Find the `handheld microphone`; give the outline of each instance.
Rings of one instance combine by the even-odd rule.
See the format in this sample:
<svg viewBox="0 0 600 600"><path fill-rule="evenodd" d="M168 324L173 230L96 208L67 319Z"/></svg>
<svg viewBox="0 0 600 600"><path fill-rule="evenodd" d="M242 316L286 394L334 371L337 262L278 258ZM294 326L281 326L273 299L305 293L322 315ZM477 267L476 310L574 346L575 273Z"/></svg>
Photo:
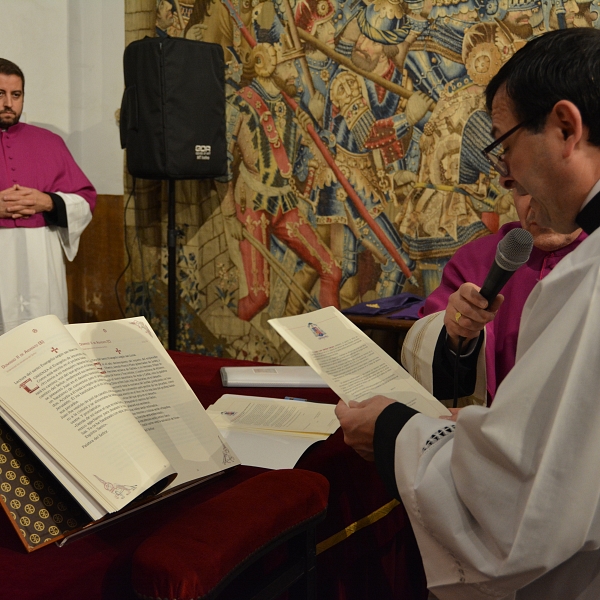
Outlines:
<svg viewBox="0 0 600 600"><path fill-rule="evenodd" d="M490 306L500 291L517 269L525 263L529 258L533 245L533 236L527 231L521 228L517 228L510 231L498 244L494 261L479 293L488 301L488 306Z"/></svg>
<svg viewBox="0 0 600 600"><path fill-rule="evenodd" d="M533 245L533 237L526 229L517 228L510 231L498 244L495 259L479 293L488 301L488 307L492 304L499 292L518 268L528 261ZM458 365L463 343L465 338L460 335L456 352L454 368L454 398L453 407L456 408L458 404Z"/></svg>

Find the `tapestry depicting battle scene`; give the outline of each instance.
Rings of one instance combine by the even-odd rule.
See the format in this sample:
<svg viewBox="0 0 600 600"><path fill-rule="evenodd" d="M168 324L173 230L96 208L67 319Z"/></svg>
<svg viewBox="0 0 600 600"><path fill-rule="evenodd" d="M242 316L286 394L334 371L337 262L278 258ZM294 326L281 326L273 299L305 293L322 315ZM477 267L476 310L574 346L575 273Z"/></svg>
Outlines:
<svg viewBox="0 0 600 600"><path fill-rule="evenodd" d="M212 355L290 364L299 361L267 323L270 318L293 315L330 305L343 308L409 291L425 297L439 284L443 267L459 247L518 218L510 194L500 186L498 176L480 151L493 141L482 91L504 62L530 39L550 29L600 26L598 0L287 0L125 0L127 42L148 35L167 35L221 44L226 62L228 176L214 180L176 182L179 316L178 350ZM136 181L135 196L128 202L127 239L130 262L127 297L129 314L144 314L164 340L167 328L166 182Z"/></svg>

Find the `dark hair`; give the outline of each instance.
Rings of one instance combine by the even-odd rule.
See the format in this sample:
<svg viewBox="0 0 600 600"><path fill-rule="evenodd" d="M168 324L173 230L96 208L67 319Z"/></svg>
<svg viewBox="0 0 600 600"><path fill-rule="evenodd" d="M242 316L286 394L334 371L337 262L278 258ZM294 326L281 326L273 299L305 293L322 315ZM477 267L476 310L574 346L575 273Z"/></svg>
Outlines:
<svg viewBox="0 0 600 600"><path fill-rule="evenodd" d="M513 103L518 121L528 121L526 128L539 133L543 128L548 115L559 100L568 100L574 103L580 111L583 123L589 128L589 143L600 147L600 30L589 28L574 28L549 32L529 42L506 63L492 79L486 89L486 104L490 112L494 97L502 86Z"/></svg>
<svg viewBox="0 0 600 600"><path fill-rule="evenodd" d="M24 92L25 81L24 75L20 68L14 63L6 59L0 58L0 74L7 75L15 75L21 78L23 89Z"/></svg>

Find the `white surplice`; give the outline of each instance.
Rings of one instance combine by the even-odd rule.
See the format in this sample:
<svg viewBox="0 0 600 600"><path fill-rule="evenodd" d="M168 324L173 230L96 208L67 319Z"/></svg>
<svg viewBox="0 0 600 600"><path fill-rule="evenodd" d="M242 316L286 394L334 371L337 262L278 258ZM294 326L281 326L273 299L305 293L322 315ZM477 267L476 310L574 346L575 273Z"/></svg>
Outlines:
<svg viewBox="0 0 600 600"><path fill-rule="evenodd" d="M36 317L53 313L64 323L68 323L68 302L65 260L72 261L77 253L81 234L92 218L89 203L79 195L57 192L65 202L68 227L51 226L30 228L0 228L0 245L3 254L0 266L1 279L0 286L0 334Z"/></svg>
<svg viewBox="0 0 600 600"><path fill-rule="evenodd" d="M463 409L455 426L447 422L417 414L403 427L396 441L395 471L398 488L414 529L424 561L429 588L441 600L475 600L493 598L527 600L599 600L600 590L600 230L596 231L535 287L524 308L518 344L516 365L501 385L491 408L472 406Z"/></svg>

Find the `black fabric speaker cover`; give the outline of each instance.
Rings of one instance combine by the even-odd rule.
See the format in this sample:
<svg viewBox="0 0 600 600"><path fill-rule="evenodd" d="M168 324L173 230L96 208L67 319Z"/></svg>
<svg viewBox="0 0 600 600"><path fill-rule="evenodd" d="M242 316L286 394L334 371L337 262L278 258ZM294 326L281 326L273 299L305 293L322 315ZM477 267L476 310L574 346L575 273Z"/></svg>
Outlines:
<svg viewBox="0 0 600 600"><path fill-rule="evenodd" d="M224 56L220 45L178 38L148 38L130 43L124 51L124 66L125 88L121 109L120 124L121 146L126 149L128 171L135 177L147 179L193 179L223 176L227 169L225 109Z"/></svg>

